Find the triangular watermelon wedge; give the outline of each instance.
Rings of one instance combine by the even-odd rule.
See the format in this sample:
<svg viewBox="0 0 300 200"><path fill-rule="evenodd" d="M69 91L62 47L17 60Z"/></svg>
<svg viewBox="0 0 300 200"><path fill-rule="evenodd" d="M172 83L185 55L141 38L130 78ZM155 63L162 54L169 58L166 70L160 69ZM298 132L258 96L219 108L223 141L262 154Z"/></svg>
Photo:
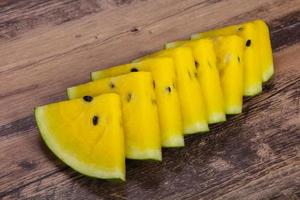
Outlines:
<svg viewBox="0 0 300 200"><path fill-rule="evenodd" d="M108 68L109 69L100 70L92 73L92 79L97 80L109 77L112 77L129 73L135 73L138 71L142 71L151 72L153 79L153 88L156 96L157 102L158 113L161 136L161 143L163 147L179 147L184 146L183 132L181 115L180 104L178 93L176 86L176 78L173 59L169 57L161 57L157 58L153 58L144 60L140 62L125 64Z"/></svg>
<svg viewBox="0 0 300 200"><path fill-rule="evenodd" d="M125 180L125 156L124 137L122 128L121 113L121 105L119 96L116 94L106 94L96 97L86 96L82 98L78 99L60 102L38 107L35 110L35 117L43 139L47 145L53 152L57 156L69 166L79 172L88 176L106 179L118 179Z"/></svg>
<svg viewBox="0 0 300 200"><path fill-rule="evenodd" d="M161 161L162 157L160 137L160 130L158 118L156 97L153 88L153 80L150 72L137 72L133 73L112 77L90 82L72 87L67 89L68 96L70 99L83 98L85 95L94 96L107 93L116 93L120 95L121 99L123 123L125 138L126 157L130 159L139 159L156 160Z"/></svg>

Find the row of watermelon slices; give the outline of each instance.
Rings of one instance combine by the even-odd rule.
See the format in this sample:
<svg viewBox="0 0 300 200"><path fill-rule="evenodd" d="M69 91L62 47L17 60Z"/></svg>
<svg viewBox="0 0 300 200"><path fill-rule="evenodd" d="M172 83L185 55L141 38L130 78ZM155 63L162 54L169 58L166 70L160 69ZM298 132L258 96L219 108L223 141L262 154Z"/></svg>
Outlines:
<svg viewBox="0 0 300 200"><path fill-rule="evenodd" d="M92 82L73 87L67 89L70 100L37 107L35 111L37 123L44 141L56 155L71 167L85 175L107 179L118 179L125 180L125 158L158 160L162 160L161 147L179 147L184 146L184 135L209 131L209 124L226 121L226 114L237 114L242 112L243 96L252 96L262 92L262 83L270 79L274 72L271 46L268 27L261 19L193 35L191 40L168 43L165 49L134 61L130 63L113 67L92 73Z"/></svg>

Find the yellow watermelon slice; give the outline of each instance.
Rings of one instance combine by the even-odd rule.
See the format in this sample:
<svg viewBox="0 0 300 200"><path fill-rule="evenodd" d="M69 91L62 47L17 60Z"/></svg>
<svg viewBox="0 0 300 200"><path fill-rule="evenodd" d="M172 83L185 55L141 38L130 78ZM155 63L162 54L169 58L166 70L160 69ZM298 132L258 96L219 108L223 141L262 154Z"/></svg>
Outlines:
<svg viewBox="0 0 300 200"><path fill-rule="evenodd" d="M267 24L262 20L258 19L260 20L256 20L253 22L258 33L258 37L260 58L262 69L262 78L264 82L268 81L272 76L274 73L273 59L272 52L270 37L269 29Z"/></svg>
<svg viewBox="0 0 300 200"><path fill-rule="evenodd" d="M269 38L266 32L266 27L262 28L260 25L260 28L255 25L257 24L252 22L249 22L238 25L234 25L219 29L209 31L192 35L192 39L196 39L210 37L224 36L229 35L236 34L242 37L244 40L245 49L244 54L244 74L245 72L244 81L244 96L252 96L257 94L262 91L262 81L264 76L266 81L270 76L273 72L273 64L268 64L267 66L263 66L264 64L262 54L270 55L264 51L262 53L260 49L269 48L267 51L269 52L271 51L269 43ZM261 30L265 31L261 37ZM268 40L262 43L261 40ZM272 63L272 60L267 63ZM270 60L270 56L267 58Z"/></svg>
<svg viewBox="0 0 300 200"><path fill-rule="evenodd" d="M183 128L184 134L191 134L199 132L205 132L209 130L208 126L206 113L202 95L201 88L196 76L197 72L194 61L193 55L191 49L187 47L177 47L179 48L166 49L133 61L134 62L139 62L150 58L165 57L171 57L174 61L176 77L176 86L178 90L179 97L183 123Z"/></svg>
<svg viewBox="0 0 300 200"><path fill-rule="evenodd" d="M244 43L242 38L236 35L230 35L228 36L221 36L217 37L214 41L215 49L217 57L217 65L219 69L220 73L220 77L223 94L224 98L225 106L225 110L226 114L237 114L242 112L243 96L244 72L244 64L243 66L244 58Z"/></svg>
<svg viewBox="0 0 300 200"><path fill-rule="evenodd" d="M184 146L183 130L182 126L181 117L180 104L177 89L175 86L176 78L174 66L173 59L168 57L161 57L159 58L154 58L145 60L140 62L127 64L111 67L107 69L94 72L91 74L93 80L98 80L103 78L117 76L123 74L129 73L133 73L139 71L146 71L151 72L153 79L153 85L156 96L157 102L160 125L161 137L161 142L163 147L177 147Z"/></svg>
<svg viewBox="0 0 300 200"><path fill-rule="evenodd" d="M118 179L125 180L125 163L124 140L123 130L121 126L121 105L119 96L115 94L107 94L93 98L88 96L83 98L55 103L35 108L35 116L42 137L50 149L62 160L68 165L77 171L88 176L106 179Z"/></svg>
<svg viewBox="0 0 300 200"><path fill-rule="evenodd" d="M166 44L166 48L172 48L180 46L188 47L192 49L194 60L197 70L197 77L199 81L201 88L206 108L207 115L209 123L216 123L225 121L226 117L224 107L224 102L219 75L219 71L216 65L216 55L214 49L214 42L210 39L201 39L199 40L183 41L179 41Z"/></svg>
<svg viewBox="0 0 300 200"><path fill-rule="evenodd" d="M121 98L122 111L126 150L126 157L132 159L145 159L160 160L162 159L161 150L160 133L157 109L157 104L155 94L153 90L153 80L150 72L138 72L99 80L76 86L68 89L68 95L70 99L79 98L87 95L90 96L96 96L105 93L109 93L113 92L119 94Z"/></svg>

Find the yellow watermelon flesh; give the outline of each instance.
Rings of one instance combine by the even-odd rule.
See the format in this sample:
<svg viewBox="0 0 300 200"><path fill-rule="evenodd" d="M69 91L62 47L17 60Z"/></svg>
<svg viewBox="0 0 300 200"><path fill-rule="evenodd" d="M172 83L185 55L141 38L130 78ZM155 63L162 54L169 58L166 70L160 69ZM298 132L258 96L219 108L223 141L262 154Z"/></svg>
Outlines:
<svg viewBox="0 0 300 200"><path fill-rule="evenodd" d="M226 114L237 114L242 112L243 95L244 73L243 65L244 55L244 44L243 39L236 35L231 35L227 36L222 36L215 38L214 43L217 56L217 61L218 61L217 65L219 69L220 73L220 77L223 94L224 95L225 109Z"/></svg>
<svg viewBox="0 0 300 200"><path fill-rule="evenodd" d="M192 39L196 39L210 37L224 36L229 35L236 34L244 39L245 50L244 53L244 74L245 72L244 81L244 96L252 96L257 94L262 91L262 84L263 74L268 73L261 70L274 66L263 67L262 64L263 64L261 56L260 48L267 48L267 46L260 46L265 43L260 43L259 37L260 33L259 30L253 22L248 22L240 25L234 25L219 29L209 31L197 34L192 35ZM267 71L271 71L268 68Z"/></svg>
<svg viewBox="0 0 300 200"><path fill-rule="evenodd" d="M169 57L173 59L175 67L176 79L176 85L178 92L179 97L182 116L183 126L183 130L184 134L191 134L199 132L204 132L209 130L208 126L206 113L202 95L201 88L196 76L197 72L194 61L192 52L190 48L186 47L177 47L179 48L166 49L147 56L141 58L132 62L139 62L150 58L165 57Z"/></svg>
<svg viewBox="0 0 300 200"><path fill-rule="evenodd" d="M256 20L253 22L258 33L258 37L260 58L262 69L262 78L264 82L268 81L272 76L274 74L274 70L273 61L271 44L270 37L269 29L266 23L262 20Z"/></svg>
<svg viewBox="0 0 300 200"><path fill-rule="evenodd" d="M107 94L93 98L89 97L55 103L35 108L35 116L41 135L45 142L52 151L56 155L68 165L77 171L88 176L107 179L118 179L125 180L125 163L124 140L123 130L121 124L121 105L119 96L115 94Z"/></svg>
<svg viewBox="0 0 300 200"><path fill-rule="evenodd" d="M219 72L216 65L216 55L214 49L214 42L210 39L199 39L201 40L181 41L174 42L166 44L166 48L172 48L180 46L190 47L192 50L195 63L197 70L197 75L201 88L206 109L209 124L210 123L216 123L225 121L226 117L224 107L224 102L219 75Z"/></svg>
<svg viewBox="0 0 300 200"><path fill-rule="evenodd" d="M147 72L137 72L124 75L99 80L76 86L68 89L68 95L70 99L79 98L87 95L92 96L96 96L105 93L113 92L119 94L121 98L122 111L124 132L125 132L125 141L126 157L132 159L145 159L162 160L161 149L160 134L157 109L156 100L153 88L153 82L151 73Z"/></svg>
<svg viewBox="0 0 300 200"><path fill-rule="evenodd" d="M140 62L121 65L98 71L92 73L92 79L97 80L108 77L112 77L117 76L122 74L133 73L140 71L146 71L151 72L153 79L153 85L156 96L157 102L158 112L160 124L161 138L161 143L163 147L177 147L184 146L183 130L182 125L181 119L180 104L177 89L175 86L176 78L174 66L173 59L168 57L163 57L159 58L154 58L145 60Z"/></svg>

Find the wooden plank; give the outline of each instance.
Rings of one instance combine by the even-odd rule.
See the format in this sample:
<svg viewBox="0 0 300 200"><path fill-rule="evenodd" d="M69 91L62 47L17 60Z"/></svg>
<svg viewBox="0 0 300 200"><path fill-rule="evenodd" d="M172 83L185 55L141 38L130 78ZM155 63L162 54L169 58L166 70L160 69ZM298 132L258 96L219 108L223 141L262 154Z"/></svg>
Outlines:
<svg viewBox="0 0 300 200"><path fill-rule="evenodd" d="M219 198L231 199L286 198L299 198L300 183L299 164L299 122L300 73L298 68L299 64L300 6L297 0L284 1L280 0L248 1L244 0L216 1L177 0L149 1L78 1L35 1L31 0L27 2L7 0L0 3L0 120L0 169L0 198L9 199L31 198L86 199L104 198L157 199L172 198L214 199ZM71 170L58 160L45 146L38 134L32 113L35 106L64 99L65 88L89 80L89 72L105 67L126 62L162 47L165 42L188 37L192 33L224 25L252 19L259 17L266 19L271 25L272 42L275 52L276 77L265 86L265 94L245 100L244 114L230 118L228 122L213 127L209 135L188 137L186 148L164 151L164 161L159 163L128 161L127 184L119 184L86 178Z"/></svg>
<svg viewBox="0 0 300 200"><path fill-rule="evenodd" d="M296 56L300 49L300 44L275 54L276 69L278 75L267 86L267 92L246 102L243 114L232 118L224 124L215 126L209 135L188 137L186 147L182 149L164 151L164 161L160 163L128 162L128 181L126 186L99 181L83 177L69 169L55 159L42 143L35 130L31 135L24 134L16 140L1 147L0 151L4 153L0 160L5 160L4 155L8 156L7 166L1 166L2 169L13 168L9 166L16 166L12 171L12 176L19 177L19 182L21 186L11 190L14 179L9 176L1 177L1 186L6 186L8 197L32 197L47 196L61 198L70 195L75 198L77 194L73 191L81 191L81 195L93 199L97 193L105 198L115 194L119 195L125 192L125 188L130 189L131 197L150 197L158 192L162 197L171 195L175 198L192 196L197 197L215 198L219 196L245 197L251 195L254 199L258 194L262 197L271 197L271 194L293 196L299 187L299 181L292 178L299 175L299 160L297 156L299 152L298 145L300 140L296 132L299 128L300 121L298 117L300 76L297 72L297 68L300 61ZM23 152L9 152L18 144L22 144ZM17 165L12 163L21 156L25 160ZM166 184L163 188L154 187L155 183ZM143 185L155 188L147 193L147 187L143 189ZM85 183L88 191L93 190L91 194L82 188ZM173 190L168 190L167 185L173 185ZM272 181L279 179L280 183ZM197 187L190 185L198 183ZM272 190L266 190L269 186ZM262 124L260 119L264 119ZM214 179L218 176L218 181ZM31 144L39 144L35 146Z"/></svg>

